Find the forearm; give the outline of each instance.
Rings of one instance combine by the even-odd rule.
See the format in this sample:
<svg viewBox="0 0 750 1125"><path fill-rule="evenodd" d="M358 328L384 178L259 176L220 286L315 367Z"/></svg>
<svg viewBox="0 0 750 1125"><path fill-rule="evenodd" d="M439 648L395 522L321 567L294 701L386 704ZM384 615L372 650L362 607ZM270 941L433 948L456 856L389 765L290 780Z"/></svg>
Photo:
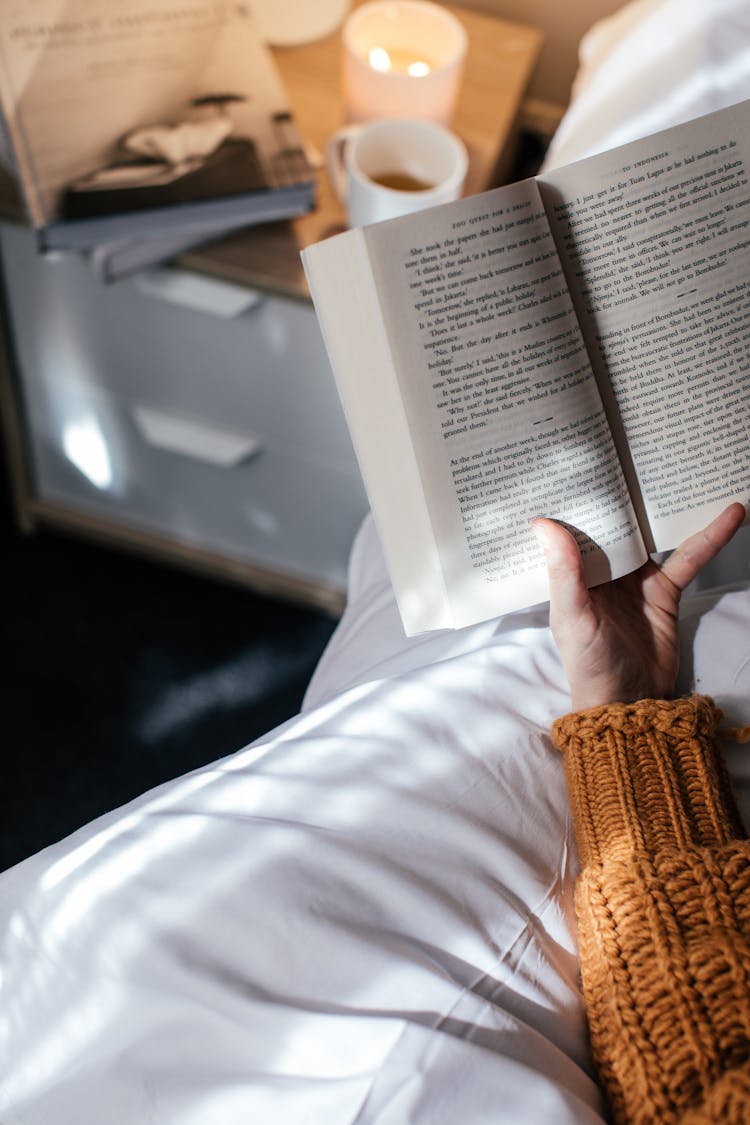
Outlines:
<svg viewBox="0 0 750 1125"><path fill-rule="evenodd" d="M563 753L582 867L576 893L582 973L593 1051L616 1120L648 1122L746 1120L750 1113L750 847L734 803L716 737L718 714L710 701L699 697L671 702L653 701L603 707L567 716L556 723L553 734ZM733 1116L726 1098L740 1100Z"/></svg>

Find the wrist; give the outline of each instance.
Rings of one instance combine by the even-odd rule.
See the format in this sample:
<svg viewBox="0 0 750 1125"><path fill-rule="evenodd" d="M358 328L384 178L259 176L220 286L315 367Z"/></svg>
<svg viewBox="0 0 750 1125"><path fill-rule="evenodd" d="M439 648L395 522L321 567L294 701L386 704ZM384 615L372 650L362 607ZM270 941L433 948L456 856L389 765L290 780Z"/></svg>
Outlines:
<svg viewBox="0 0 750 1125"><path fill-rule="evenodd" d="M672 697L672 693L661 693L656 690L639 690L635 688L626 688L620 685L587 685L571 689L571 712L577 712L612 706L620 704L624 705L633 704L646 699L669 701Z"/></svg>
<svg viewBox="0 0 750 1125"><path fill-rule="evenodd" d="M661 673L660 677L651 675L642 663L634 667L621 669L615 668L606 673L583 676L569 676L571 703L572 711L579 711L618 704L633 704L643 700L669 700L674 697L675 677Z"/></svg>

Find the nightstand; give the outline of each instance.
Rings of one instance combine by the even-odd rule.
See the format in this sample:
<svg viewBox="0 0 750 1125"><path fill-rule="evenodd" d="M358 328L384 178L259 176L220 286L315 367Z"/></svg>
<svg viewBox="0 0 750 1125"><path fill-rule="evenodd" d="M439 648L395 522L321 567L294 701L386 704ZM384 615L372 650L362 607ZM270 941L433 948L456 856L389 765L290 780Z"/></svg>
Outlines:
<svg viewBox="0 0 750 1125"><path fill-rule="evenodd" d="M348 552L368 505L301 268L299 249L344 227L344 215L321 174L316 211L295 221L245 230L180 258L170 267L146 271L109 286L98 283L84 260L72 255L44 259L36 253L32 234L5 206L0 238L5 295L4 340L0 395L18 521L27 531L45 523L247 584L264 591L338 612L343 605ZM469 47L465 79L453 126L471 153L467 194L501 181L511 157L520 108L542 41L535 29L452 7L468 29ZM310 45L274 51L303 135L319 152L342 121L338 85L338 34Z"/></svg>

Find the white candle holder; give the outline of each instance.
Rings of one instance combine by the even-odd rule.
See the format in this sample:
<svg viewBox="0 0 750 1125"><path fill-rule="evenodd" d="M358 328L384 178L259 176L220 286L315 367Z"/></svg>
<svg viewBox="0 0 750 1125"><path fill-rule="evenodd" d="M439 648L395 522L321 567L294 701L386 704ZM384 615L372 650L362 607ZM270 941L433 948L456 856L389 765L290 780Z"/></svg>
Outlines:
<svg viewBox="0 0 750 1125"><path fill-rule="evenodd" d="M419 118L447 125L451 121L460 86L467 47L467 35L462 23L447 10L428 0L378 0L356 9L346 21L343 31L342 82L347 121L359 122L385 117Z"/></svg>

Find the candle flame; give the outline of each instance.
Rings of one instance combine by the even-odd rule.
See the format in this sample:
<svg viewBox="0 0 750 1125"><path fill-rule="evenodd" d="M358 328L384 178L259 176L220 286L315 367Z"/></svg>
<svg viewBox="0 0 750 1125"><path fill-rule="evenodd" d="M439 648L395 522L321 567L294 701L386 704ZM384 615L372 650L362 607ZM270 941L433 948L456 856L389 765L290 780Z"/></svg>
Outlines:
<svg viewBox="0 0 750 1125"><path fill-rule="evenodd" d="M396 64L386 48L375 46L369 49L368 56L369 65L377 71L385 73L395 69L400 70L413 77L423 77L430 73L430 65L425 61L417 59L410 61L405 65L404 60L398 59Z"/></svg>
<svg viewBox="0 0 750 1125"><path fill-rule="evenodd" d="M386 72L392 68L391 60L387 50L381 47L375 47L370 48L368 58L370 67L379 71Z"/></svg>

